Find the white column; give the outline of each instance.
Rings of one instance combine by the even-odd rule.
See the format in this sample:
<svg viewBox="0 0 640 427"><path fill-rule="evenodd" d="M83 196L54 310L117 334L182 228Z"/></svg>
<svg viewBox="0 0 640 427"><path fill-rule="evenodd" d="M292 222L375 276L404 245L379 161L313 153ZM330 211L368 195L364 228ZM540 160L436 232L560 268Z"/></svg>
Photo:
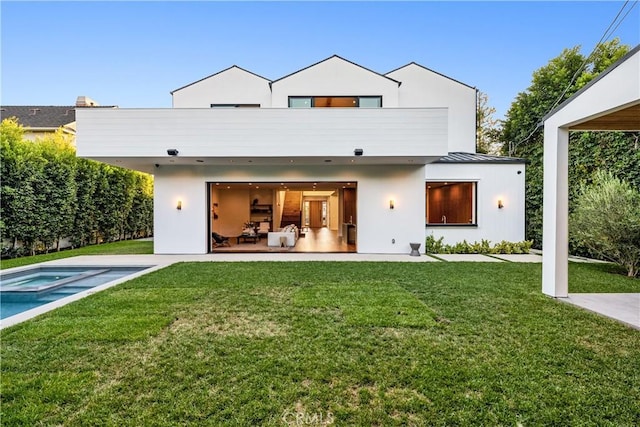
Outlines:
<svg viewBox="0 0 640 427"><path fill-rule="evenodd" d="M544 134L544 177L543 210L543 251L542 292L553 297L568 297L568 153L569 133L567 129L560 128L550 123L545 123Z"/></svg>

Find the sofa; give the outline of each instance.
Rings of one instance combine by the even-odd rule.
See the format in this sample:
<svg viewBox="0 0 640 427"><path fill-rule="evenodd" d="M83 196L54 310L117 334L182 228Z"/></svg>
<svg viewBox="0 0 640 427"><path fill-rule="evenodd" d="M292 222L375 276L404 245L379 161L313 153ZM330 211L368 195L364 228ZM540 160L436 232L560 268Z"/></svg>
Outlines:
<svg viewBox="0 0 640 427"><path fill-rule="evenodd" d="M296 242L299 237L299 230L297 226L293 224L291 224L282 228L278 231L268 232L267 237L267 245L271 247L283 247L281 246L291 247L295 246Z"/></svg>

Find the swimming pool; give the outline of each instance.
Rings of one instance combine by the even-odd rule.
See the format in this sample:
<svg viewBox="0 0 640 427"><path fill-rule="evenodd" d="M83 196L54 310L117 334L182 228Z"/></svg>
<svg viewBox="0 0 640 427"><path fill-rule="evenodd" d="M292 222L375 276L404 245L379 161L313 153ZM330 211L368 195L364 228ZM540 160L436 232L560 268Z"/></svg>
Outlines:
<svg viewBox="0 0 640 427"><path fill-rule="evenodd" d="M95 288L139 272L154 266L137 266L117 267L93 266L75 267L40 266L7 273L0 273L0 319L6 319L36 308L41 307L74 295L85 293Z"/></svg>

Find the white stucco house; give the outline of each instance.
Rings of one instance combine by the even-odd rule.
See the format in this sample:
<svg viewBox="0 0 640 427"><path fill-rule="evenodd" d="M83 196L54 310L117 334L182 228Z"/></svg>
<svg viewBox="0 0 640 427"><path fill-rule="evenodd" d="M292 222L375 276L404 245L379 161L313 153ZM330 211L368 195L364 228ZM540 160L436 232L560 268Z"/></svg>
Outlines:
<svg viewBox="0 0 640 427"><path fill-rule="evenodd" d="M363 253L410 253L410 242L424 242L426 236L444 237L445 242L492 240L523 241L525 162L521 159L476 154L476 89L413 62L383 75L337 56L331 57L273 81L234 66L172 91L173 108L153 109L77 110L77 155L155 175L155 210L154 252L160 254L200 254L216 251L210 238L213 232L230 237L233 245L256 245L255 241L244 242L238 238L246 222L254 222L273 234L291 222L301 228L322 228L345 244L341 250Z"/></svg>

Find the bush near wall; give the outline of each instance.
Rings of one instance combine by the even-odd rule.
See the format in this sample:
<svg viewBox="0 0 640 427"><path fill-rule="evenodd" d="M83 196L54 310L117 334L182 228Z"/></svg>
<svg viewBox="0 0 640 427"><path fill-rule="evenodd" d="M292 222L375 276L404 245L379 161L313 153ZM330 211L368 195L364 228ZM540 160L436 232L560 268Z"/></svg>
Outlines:
<svg viewBox="0 0 640 427"><path fill-rule="evenodd" d="M72 248L103 242L151 236L153 224L153 181L152 176L76 157L71 138L60 131L34 142L23 139L23 128L13 119L4 119L0 125L0 162L2 182L0 188L1 205L0 212L1 254L2 258L27 255L61 249L61 242L69 242Z"/></svg>
<svg viewBox="0 0 640 427"><path fill-rule="evenodd" d="M490 241L483 239L479 242L468 243L466 239L453 245L443 244L443 236L436 240L434 236L427 236L425 246L425 253L440 254L528 254L532 246L533 241L512 242L502 241L492 246Z"/></svg>

